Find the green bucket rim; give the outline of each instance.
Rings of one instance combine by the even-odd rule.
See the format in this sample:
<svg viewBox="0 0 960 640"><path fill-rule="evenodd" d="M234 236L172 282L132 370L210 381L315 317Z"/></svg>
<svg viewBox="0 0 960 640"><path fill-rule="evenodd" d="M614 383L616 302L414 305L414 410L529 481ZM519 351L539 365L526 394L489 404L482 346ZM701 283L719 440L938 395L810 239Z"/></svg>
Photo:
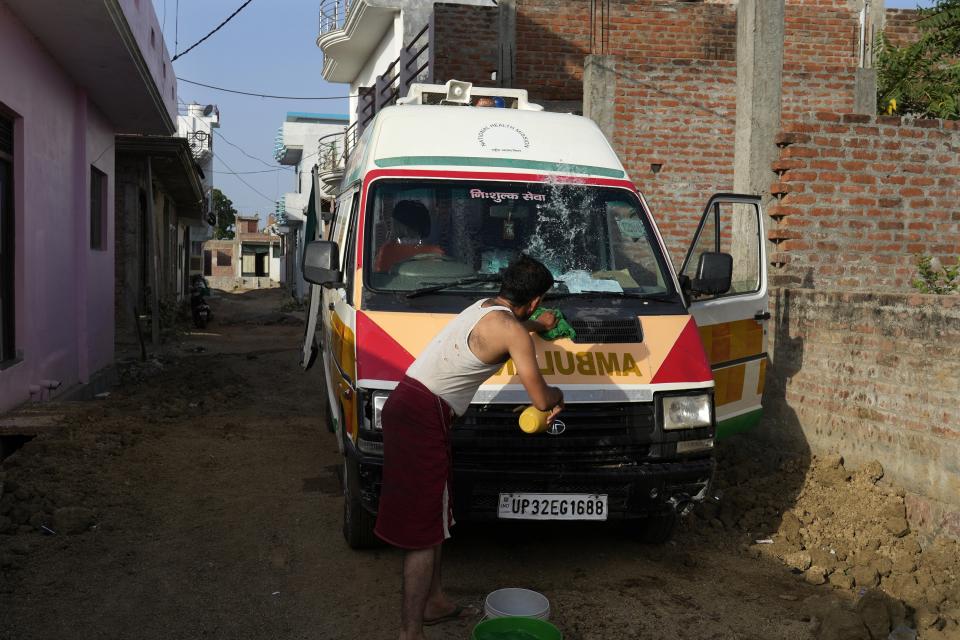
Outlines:
<svg viewBox="0 0 960 640"><path fill-rule="evenodd" d="M483 620L475 626L471 635L471 640L483 640L478 637L478 630L496 632L500 631L521 630L530 632L541 636L540 640L562 640L563 635L558 628L547 620L536 618L517 616L508 616Z"/></svg>

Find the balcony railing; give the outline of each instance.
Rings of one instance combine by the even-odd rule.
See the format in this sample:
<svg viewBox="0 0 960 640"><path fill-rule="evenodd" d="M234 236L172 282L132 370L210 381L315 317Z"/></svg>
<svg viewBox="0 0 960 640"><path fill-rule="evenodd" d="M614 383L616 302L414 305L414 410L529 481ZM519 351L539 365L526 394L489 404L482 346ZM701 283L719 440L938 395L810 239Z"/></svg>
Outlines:
<svg viewBox="0 0 960 640"><path fill-rule="evenodd" d="M425 82L432 82L432 70L430 66L430 47L432 36L429 23L415 36L407 46L401 49L400 56L388 65L384 72L377 77L374 87L359 87L357 106L357 134L362 133L364 129L373 119L377 112L396 103L398 99L407 95L411 84L418 81Z"/></svg>
<svg viewBox="0 0 960 640"><path fill-rule="evenodd" d="M188 132L186 137L192 153L195 159L198 159L210 152L212 147L212 137L207 131L194 131L189 133Z"/></svg>
<svg viewBox="0 0 960 640"><path fill-rule="evenodd" d="M331 136L326 136L319 142L318 167L320 172L334 172L343 171L345 159L344 148L344 134L338 134L331 140L323 140Z"/></svg>
<svg viewBox="0 0 960 640"><path fill-rule="evenodd" d="M319 12L319 35L323 35L331 31L342 29L352 4L353 0L321 0Z"/></svg>

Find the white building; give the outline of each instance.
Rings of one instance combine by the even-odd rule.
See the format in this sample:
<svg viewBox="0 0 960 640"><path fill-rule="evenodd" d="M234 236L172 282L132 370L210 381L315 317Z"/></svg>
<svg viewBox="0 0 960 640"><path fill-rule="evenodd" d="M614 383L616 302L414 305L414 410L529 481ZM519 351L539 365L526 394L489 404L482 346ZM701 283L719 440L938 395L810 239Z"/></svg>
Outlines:
<svg viewBox="0 0 960 640"><path fill-rule="evenodd" d="M204 273L203 254L203 243L213 237L213 229L217 223L212 205L213 173L213 129L220 127L220 115L217 105L203 105L192 103L179 111L177 121L177 136L187 139L195 162L200 170L204 201L205 224L195 224L190 226L190 276Z"/></svg>
<svg viewBox="0 0 960 640"><path fill-rule="evenodd" d="M407 86L413 81L430 81L430 26L435 0L320 0L319 34L316 42L325 57L321 76L329 82L350 84L350 124L360 120L362 126L371 119L377 109L405 95ZM494 0L441 0L449 4L496 6Z"/></svg>
<svg viewBox="0 0 960 640"><path fill-rule="evenodd" d="M295 167L295 191L285 193L278 207L278 229L284 231L286 258L282 268L283 278L294 296L300 299L304 297L307 287L298 268L306 242L315 238L306 238L307 226L307 216L311 194L315 194L318 213L327 206L323 202L332 199L342 172L342 161L344 146L344 133L349 120L346 114L322 114L293 112L288 114L278 133L274 157L281 164ZM318 192L314 193L314 175L318 176L317 182Z"/></svg>

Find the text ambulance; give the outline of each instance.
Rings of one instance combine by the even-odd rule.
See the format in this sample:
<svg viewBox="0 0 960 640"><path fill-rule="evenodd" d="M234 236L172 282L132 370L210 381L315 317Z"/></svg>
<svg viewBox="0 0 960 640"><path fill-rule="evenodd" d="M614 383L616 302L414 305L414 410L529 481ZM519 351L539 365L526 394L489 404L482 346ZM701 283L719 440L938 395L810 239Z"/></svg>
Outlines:
<svg viewBox="0 0 960 640"><path fill-rule="evenodd" d="M678 514L705 498L714 468L712 453L715 438L750 427L759 417L766 356L764 322L768 317L762 215L757 197L718 194L709 201L678 274L647 205L595 123L580 116L544 112L521 90L473 88L463 83L413 86L404 104L383 109L365 129L350 156L326 240L311 242L305 253L304 276L313 284L303 363L322 353L331 424L344 456L344 535L354 548L372 545L382 463L380 409L410 363L453 316L479 298L497 295L499 271L520 251L545 263L557 279L543 306L561 309L577 336L548 342L533 336L545 381L563 389L567 407L547 434L526 435L518 428L518 411L529 402L510 361L483 385L452 431L456 518L596 520L639 522L638 532L651 540L667 538ZM499 97L504 108L473 107L479 95Z"/></svg>

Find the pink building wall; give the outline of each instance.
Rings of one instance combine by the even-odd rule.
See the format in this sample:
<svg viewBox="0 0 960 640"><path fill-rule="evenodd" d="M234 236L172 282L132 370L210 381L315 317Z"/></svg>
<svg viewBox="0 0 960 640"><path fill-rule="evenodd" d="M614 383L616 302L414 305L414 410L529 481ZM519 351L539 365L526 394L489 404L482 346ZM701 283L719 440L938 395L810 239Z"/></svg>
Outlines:
<svg viewBox="0 0 960 640"><path fill-rule="evenodd" d="M153 8L152 0L119 0L119 4L122 8L142 54L163 99L172 122L177 123L176 80L169 53L166 47L159 21Z"/></svg>
<svg viewBox="0 0 960 640"><path fill-rule="evenodd" d="M45 380L60 381L62 390L89 381L93 375L112 364L114 356L114 204L115 200L114 145L115 128L19 19L0 0L0 107L14 114L15 312L15 342L20 360L0 370L0 412L31 399L30 386ZM139 42L144 38L149 45L149 30L152 23L158 48L143 53L158 81L158 89L166 88L165 104L175 122L175 79L169 68L164 82L158 64L170 62L149 0L121 2ZM90 249L90 170L92 164L107 175L106 243L103 250Z"/></svg>

